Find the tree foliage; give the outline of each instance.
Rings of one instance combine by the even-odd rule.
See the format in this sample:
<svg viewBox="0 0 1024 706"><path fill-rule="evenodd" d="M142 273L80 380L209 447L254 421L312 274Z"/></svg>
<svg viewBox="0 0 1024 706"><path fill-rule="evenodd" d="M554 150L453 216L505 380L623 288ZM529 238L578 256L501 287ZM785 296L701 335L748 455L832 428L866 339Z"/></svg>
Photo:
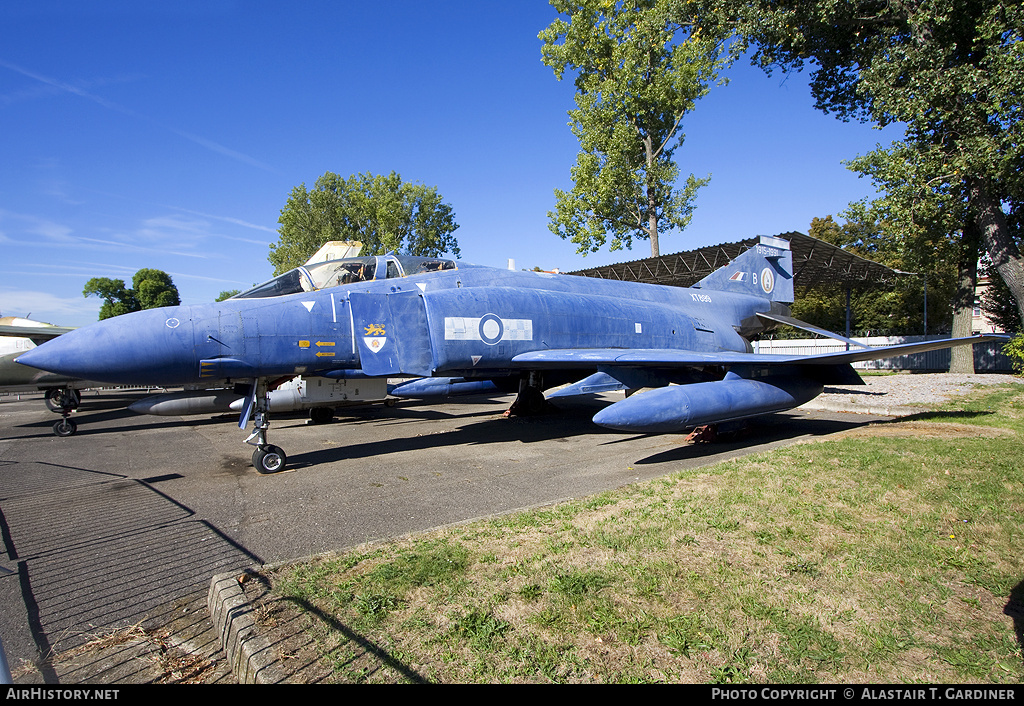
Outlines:
<svg viewBox="0 0 1024 706"><path fill-rule="evenodd" d="M633 238L650 239L652 255L659 255L659 230L685 227L691 218L696 191L709 180L690 175L681 189L673 187L680 174L672 155L684 139L680 127L683 118L718 76L724 32L692 32L691 4L669 0L634 0L616 3L605 0L550 0L561 16L541 33L543 62L552 68L559 81L567 72L575 75L576 109L569 112L572 131L582 147L571 173L574 186L570 192L556 190L556 209L549 213L551 232L575 243L579 253L597 252L611 237L610 250L631 247Z"/></svg>
<svg viewBox="0 0 1024 706"><path fill-rule="evenodd" d="M355 240L363 242L363 255L382 254L391 251L414 255L437 256L450 253L457 257L460 251L453 233L457 228L452 207L443 201L436 188L404 181L394 172L388 175L356 174L346 179L329 171L317 179L312 190L301 184L293 189L279 217L279 241L270 246L269 260L275 267L275 275L305 263L324 243L334 240Z"/></svg>
<svg viewBox="0 0 1024 706"><path fill-rule="evenodd" d="M956 262L937 257L927 261L919 260L914 252L906 249L902 240L894 236L879 211L864 203L856 203L840 215L846 221L841 225L831 216L812 219L809 235L906 274L897 277L895 281L865 288L852 289L850 293L851 327L855 335L910 335L924 333L924 321L926 312L929 333L948 332L952 324L950 302L956 287ZM846 326L846 289L837 284L820 286L800 292L792 308L795 317L834 331L844 331ZM925 280L927 280L927 313L925 307Z"/></svg>
<svg viewBox="0 0 1024 706"><path fill-rule="evenodd" d="M137 271L133 277L131 289L127 288L126 283L122 279L102 278L92 278L86 284L83 290L83 296L98 296L104 300L99 313L100 320L136 311L180 304L179 293L170 276L161 270L144 268Z"/></svg>
<svg viewBox="0 0 1024 706"><path fill-rule="evenodd" d="M1019 333L1004 346L1003 350L1004 354L1010 358L1012 367L1017 375L1024 376L1024 333Z"/></svg>
<svg viewBox="0 0 1024 706"><path fill-rule="evenodd" d="M723 0L711 3L734 23L743 39L734 46L737 51L752 47L754 62L769 70L775 66L794 71L811 64L811 88L818 108L846 120L855 119L883 125L904 124L904 140L851 163L853 168L872 177L895 200L901 219L914 228L923 225L932 213L943 212L950 235L959 233L962 240L976 236L1017 301L1018 310L1024 315L1024 262L1007 223L1006 212L1024 199L1024 126L1021 121L1024 82L1024 7L1016 0L754 0ZM710 14L713 27L718 15Z"/></svg>

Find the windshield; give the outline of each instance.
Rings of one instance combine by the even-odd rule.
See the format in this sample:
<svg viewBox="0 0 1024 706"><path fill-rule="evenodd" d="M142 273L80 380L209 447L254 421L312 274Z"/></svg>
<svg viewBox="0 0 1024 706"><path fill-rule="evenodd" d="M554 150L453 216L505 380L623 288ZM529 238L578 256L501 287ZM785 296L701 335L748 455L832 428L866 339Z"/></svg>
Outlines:
<svg viewBox="0 0 1024 706"><path fill-rule="evenodd" d="M256 298L275 297L310 290L312 286L307 283L303 287L303 276L301 267L289 271L271 280L230 298Z"/></svg>
<svg viewBox="0 0 1024 706"><path fill-rule="evenodd" d="M370 280L374 278L376 267L376 257L361 257L317 263L305 267L315 288L320 289Z"/></svg>
<svg viewBox="0 0 1024 706"><path fill-rule="evenodd" d="M427 272L456 269L456 263L450 260L428 257L405 256L399 255L397 258L406 276Z"/></svg>
<svg viewBox="0 0 1024 706"><path fill-rule="evenodd" d="M365 256L320 262L295 268L269 281L236 295L230 298L261 298L274 297L372 280L376 277L377 257ZM428 257L398 256L388 258L385 276L389 279L422 273L457 269L454 261Z"/></svg>

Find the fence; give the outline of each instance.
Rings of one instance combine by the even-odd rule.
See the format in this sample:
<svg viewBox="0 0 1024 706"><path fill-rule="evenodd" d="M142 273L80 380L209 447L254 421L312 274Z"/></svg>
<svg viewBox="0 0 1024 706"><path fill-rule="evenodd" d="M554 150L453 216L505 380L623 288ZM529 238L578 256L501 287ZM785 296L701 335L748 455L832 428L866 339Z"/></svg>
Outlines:
<svg viewBox="0 0 1024 706"><path fill-rule="evenodd" d="M923 372L948 372L950 364L950 348L855 363L853 368L873 370L903 370ZM848 348L845 343L832 339L779 339L755 341L753 345L755 352L776 354L805 355L844 351ZM975 371L979 373L1013 373L1010 358L1002 353L1003 344L998 342L973 344ZM853 338L857 341L873 347L881 347L903 343L913 343L940 339L944 336L902 336Z"/></svg>

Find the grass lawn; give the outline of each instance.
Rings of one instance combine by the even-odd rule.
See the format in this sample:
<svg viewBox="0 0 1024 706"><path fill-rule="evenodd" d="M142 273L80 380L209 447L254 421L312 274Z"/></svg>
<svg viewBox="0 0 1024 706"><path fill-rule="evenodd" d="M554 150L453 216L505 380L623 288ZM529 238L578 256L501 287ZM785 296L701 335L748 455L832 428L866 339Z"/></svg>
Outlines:
<svg viewBox="0 0 1024 706"><path fill-rule="evenodd" d="M259 609L265 627L298 621L303 627L308 661L317 660L319 679L342 682L462 682L1019 683L1024 677L1021 646L1024 625L1024 394L1019 385L983 389L934 411L779 450L669 476L560 505L468 524L281 568L267 576L273 592Z"/></svg>

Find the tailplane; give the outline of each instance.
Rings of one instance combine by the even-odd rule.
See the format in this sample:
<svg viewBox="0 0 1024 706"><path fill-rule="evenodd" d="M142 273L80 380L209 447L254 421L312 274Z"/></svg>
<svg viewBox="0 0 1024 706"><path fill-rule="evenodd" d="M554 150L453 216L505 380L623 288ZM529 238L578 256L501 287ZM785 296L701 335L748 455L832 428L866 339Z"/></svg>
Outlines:
<svg viewBox="0 0 1024 706"><path fill-rule="evenodd" d="M757 244L742 253L724 267L720 268L694 285L695 288L732 292L757 296L782 303L792 303L794 299L793 272L792 255L789 242L780 238L761 236Z"/></svg>

